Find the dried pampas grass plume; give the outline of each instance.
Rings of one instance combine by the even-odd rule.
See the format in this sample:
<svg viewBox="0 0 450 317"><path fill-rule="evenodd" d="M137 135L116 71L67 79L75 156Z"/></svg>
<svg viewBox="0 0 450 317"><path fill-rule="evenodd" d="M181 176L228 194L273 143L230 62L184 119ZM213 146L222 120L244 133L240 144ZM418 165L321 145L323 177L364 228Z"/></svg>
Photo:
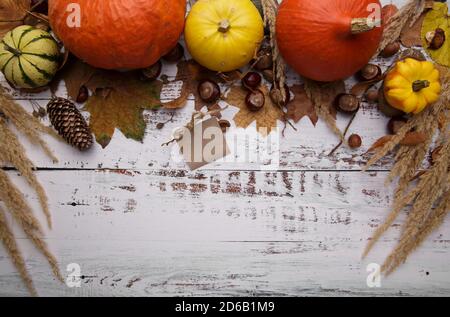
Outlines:
<svg viewBox="0 0 450 317"><path fill-rule="evenodd" d="M398 244L388 257L382 267L384 273L390 274L403 263L414 250L425 240L427 236L443 222L449 211L450 167L450 121L448 113L450 101L450 71L442 68L441 72L442 92L440 100L421 113L412 117L389 142L377 150L366 166L366 170L392 151L396 151L395 163L388 178L388 182L399 179L395 193L392 211L381 226L377 228L363 253L363 257L367 256L381 236L389 229L400 213L406 209L409 211ZM401 146L400 142L411 129L427 135L424 143L414 146ZM437 136L436 143L440 153L427 170L421 170L423 162L429 152L433 151L433 138Z"/></svg>
<svg viewBox="0 0 450 317"><path fill-rule="evenodd" d="M18 170L36 192L45 215L49 226L51 227L51 220L47 197L43 187L38 181L34 173L34 165L27 156L24 148L15 134L11 130L12 125L33 143L41 147L44 151L53 161L58 161L40 135L45 133L57 136L52 130L41 124L39 120L30 114L7 94L4 88L0 86L0 200L7 209L0 208L0 238L31 295L37 295L37 293L13 234L4 214L8 211L34 245L46 258L54 274L58 280L63 281L56 259L48 248L44 240L44 233L40 224L26 200L23 194L11 180L2 167L9 163Z"/></svg>
<svg viewBox="0 0 450 317"><path fill-rule="evenodd" d="M389 21L386 21L387 26L384 31L382 40L377 51L376 56L388 45L396 41L400 37L402 30L406 27L412 26L416 22L427 6L427 2L430 2L430 0L409 0L409 2L404 5Z"/></svg>

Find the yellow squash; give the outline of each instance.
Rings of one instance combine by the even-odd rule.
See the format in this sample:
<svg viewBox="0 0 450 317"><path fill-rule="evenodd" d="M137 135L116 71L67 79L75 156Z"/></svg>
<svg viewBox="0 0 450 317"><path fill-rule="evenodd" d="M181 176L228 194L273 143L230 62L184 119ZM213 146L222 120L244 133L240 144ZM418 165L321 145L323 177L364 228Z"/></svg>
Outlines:
<svg viewBox="0 0 450 317"><path fill-rule="evenodd" d="M400 110L406 113L412 113L416 114L422 112L425 108L438 100L441 91L440 78L439 72L431 62L427 61L420 61L410 58L404 60L397 63L394 68L390 71L386 77L384 85L384 92L386 100L391 106Z"/></svg>
<svg viewBox="0 0 450 317"><path fill-rule="evenodd" d="M203 66L213 71L226 72L238 69L250 62L259 47L264 35L264 27L262 18L258 10L250 0L198 0L192 8L186 20L185 33L185 39L188 50L194 59Z"/></svg>

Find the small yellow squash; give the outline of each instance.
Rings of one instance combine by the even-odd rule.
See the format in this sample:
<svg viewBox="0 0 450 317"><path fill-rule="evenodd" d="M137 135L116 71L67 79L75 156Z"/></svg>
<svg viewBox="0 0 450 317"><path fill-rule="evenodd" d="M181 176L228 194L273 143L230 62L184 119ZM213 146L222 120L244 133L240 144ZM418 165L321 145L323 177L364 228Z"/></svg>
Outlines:
<svg viewBox="0 0 450 317"><path fill-rule="evenodd" d="M226 72L241 68L250 62L259 47L264 35L264 27L262 18L258 10L250 0L198 0L192 8L186 20L185 33L185 39L188 50L194 59L203 66L211 70L221 72Z"/></svg>
<svg viewBox="0 0 450 317"><path fill-rule="evenodd" d="M404 61L399 61L386 77L384 85L384 92L386 100L391 106L400 110L406 113L412 113L416 114L422 112L425 108L438 100L441 90L439 71L435 68L434 64L428 61L420 61L407 57Z"/></svg>

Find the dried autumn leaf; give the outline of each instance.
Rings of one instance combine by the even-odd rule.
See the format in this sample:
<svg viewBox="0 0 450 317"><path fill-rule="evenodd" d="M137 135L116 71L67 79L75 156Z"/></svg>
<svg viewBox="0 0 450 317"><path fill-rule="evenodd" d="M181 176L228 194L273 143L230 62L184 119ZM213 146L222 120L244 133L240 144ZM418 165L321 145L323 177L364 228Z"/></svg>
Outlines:
<svg viewBox="0 0 450 317"><path fill-rule="evenodd" d="M424 143L427 139L426 135L424 133L420 132L411 132L407 133L400 143L402 145L409 146L413 146L418 145Z"/></svg>
<svg viewBox="0 0 450 317"><path fill-rule="evenodd" d="M350 93L358 97L362 96L373 86L384 79L385 75L386 74L383 74L371 80L356 83L351 89Z"/></svg>
<svg viewBox="0 0 450 317"><path fill-rule="evenodd" d="M440 64L445 66L450 67L450 16L448 13L448 7L446 3L434 2L433 8L426 15L423 23L421 35L423 46L427 51L434 61ZM434 31L439 28L444 30L446 38L442 46L438 49L430 49L426 39L427 33Z"/></svg>
<svg viewBox="0 0 450 317"><path fill-rule="evenodd" d="M78 59L72 57L69 58L69 59L63 69L59 73L50 86L54 94L55 93L58 85L61 80L64 80L68 96L68 97L74 101L76 101L81 87L89 82L89 81L98 70L92 67Z"/></svg>
<svg viewBox="0 0 450 317"><path fill-rule="evenodd" d="M410 48L414 46L422 46L421 30L422 28L423 22L425 18L425 13L423 13L420 17L412 26L408 25L405 26L400 36L401 43L406 47Z"/></svg>
<svg viewBox="0 0 450 317"><path fill-rule="evenodd" d="M198 84L203 80L211 80L218 83L226 83L240 79L240 74L238 71L221 74L209 70L203 67L193 60L189 60L187 61L180 61L178 64L178 70L175 81L182 81L183 85L181 91L180 97L171 102L164 104L163 107L170 109L175 109L183 107L186 103L188 98L191 94L194 96L195 104L195 110L200 111L205 105L209 109L215 106L215 103L207 103L202 101L198 93Z"/></svg>
<svg viewBox="0 0 450 317"><path fill-rule="evenodd" d="M126 73L119 73L107 71L103 71L95 74L86 84L88 88L95 92L88 100L85 108L90 114L90 127L95 136L98 143L104 148L109 144L116 128L120 130L126 137L139 141L143 141L146 125L143 116L144 109L153 109L161 107L160 96L163 83L159 81L147 82L140 81L134 72Z"/></svg>
<svg viewBox="0 0 450 317"><path fill-rule="evenodd" d="M239 111L233 119L235 122L237 127L246 128L251 124L256 121L256 128L261 135L266 136L271 133L271 131L277 128L277 120L283 120L284 114L282 110L271 101L267 87L263 86L261 88L265 96L265 105L262 110L256 112L252 112L246 107L245 99L248 92L243 88L239 86L232 86L225 100L230 105L239 108Z"/></svg>
<svg viewBox="0 0 450 317"><path fill-rule="evenodd" d="M24 24L24 20L27 15L27 13L31 8L31 0L0 0L0 38L3 38L6 33L18 26Z"/></svg>
<svg viewBox="0 0 450 317"><path fill-rule="evenodd" d="M425 134L421 132L410 132L405 135L405 137L400 141L399 145L409 146L413 146L421 144L425 142L427 138ZM394 136L395 135L386 135L377 140L370 148L367 152L368 153L372 152L377 149L382 147L387 143L391 141Z"/></svg>
<svg viewBox="0 0 450 317"><path fill-rule="evenodd" d="M382 147L391 140L394 136L392 135L388 135L384 136L379 139L371 146L367 152L368 153L372 152L377 149Z"/></svg>
<svg viewBox="0 0 450 317"><path fill-rule="evenodd" d="M287 118L292 120L297 124L304 116L308 116L311 121L315 126L318 121L318 116L316 112L313 104L307 95L303 85L295 85L291 87L291 91L294 95L294 99L287 104Z"/></svg>

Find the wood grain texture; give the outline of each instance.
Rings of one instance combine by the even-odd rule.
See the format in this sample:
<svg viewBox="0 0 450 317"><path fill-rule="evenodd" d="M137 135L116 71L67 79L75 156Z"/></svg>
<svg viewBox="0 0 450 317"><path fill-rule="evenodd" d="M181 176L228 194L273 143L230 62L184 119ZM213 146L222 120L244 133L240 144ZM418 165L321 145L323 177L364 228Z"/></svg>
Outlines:
<svg viewBox="0 0 450 317"><path fill-rule="evenodd" d="M448 275L449 233L448 222L396 273L387 279L383 279L381 288L367 288L366 283L366 267L370 262L380 263L392 248L401 228L397 221L367 260L361 261L361 253L372 231L382 220L391 200L390 189L382 185L386 173L332 172L211 172L192 173L184 171L116 171L96 171L38 172L39 176L52 194L50 202L54 217L55 229L47 234L48 242L60 261L64 270L69 263L79 263L83 277L81 288L71 289L55 282L43 260L34 253L26 240L19 241L27 256L27 262L41 295L237 295L446 295L450 290ZM3 255L0 259L0 295L22 295L26 294L7 258ZM24 182L11 171L14 181L25 187ZM30 195L29 199L38 211L36 197Z"/></svg>
<svg viewBox="0 0 450 317"><path fill-rule="evenodd" d="M337 142L336 138L321 121L315 128L306 118L297 125L298 133L288 128L285 138L280 139L280 166L273 170L261 171L261 165L254 163L215 163L195 172L188 171L184 163L176 161L176 149L162 148L161 144L169 140L173 129L188 122L194 107L192 99L184 109L176 112L174 119L161 131L156 129L156 123L166 121L171 115L170 111L145 112L145 119L148 123L144 144L128 140L117 130L108 149L102 150L97 144L92 152L81 154L58 140L46 138L61 161L55 165L23 138L29 154L39 168L37 175L47 190L54 219L54 230L47 232L47 241L60 262L63 274L70 263L80 264L81 288L70 288L55 281L43 259L9 218L41 296L251 296L255 295L320 296L384 296L444 296L450 294L450 241L449 220L423 244L395 274L382 280L381 288L369 288L366 283L368 263L381 263L395 244L401 229L402 216L378 244L369 258L361 261L361 254L374 229L381 223L388 212L392 201L392 187L383 184L392 163L387 158L368 173L359 172L366 161L363 154L374 141L386 133L387 119L372 105L364 104L351 129L362 136L364 144L360 150L352 151L343 147L332 158L327 155ZM28 294L2 246L0 246L0 296L23 296ZM6 166L15 183L24 191L39 218L44 220L36 196L15 171ZM50 96L48 92L32 95L11 91L16 99L32 112L31 101L46 105ZM176 98L180 83L164 88L164 101ZM164 64L164 73L174 79L176 66ZM224 112L224 118L231 119L237 110L231 107ZM290 72L288 82L293 85L300 79ZM339 116L338 125L344 127L349 117ZM66 95L63 84L57 92L58 97ZM400 6L405 0L394 0ZM346 85L351 86L354 81L350 79ZM380 61L386 66L391 61Z"/></svg>

